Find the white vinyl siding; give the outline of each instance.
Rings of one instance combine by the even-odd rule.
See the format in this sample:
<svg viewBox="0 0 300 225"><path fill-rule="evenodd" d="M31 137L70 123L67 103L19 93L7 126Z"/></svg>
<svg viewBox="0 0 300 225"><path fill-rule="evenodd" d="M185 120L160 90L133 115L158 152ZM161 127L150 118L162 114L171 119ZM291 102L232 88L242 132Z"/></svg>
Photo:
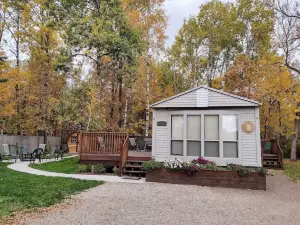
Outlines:
<svg viewBox="0 0 300 225"><path fill-rule="evenodd" d="M178 97L170 100L161 104L160 107L166 107L164 108L173 107L196 107L196 91L194 91Z"/></svg>
<svg viewBox="0 0 300 225"><path fill-rule="evenodd" d="M257 149L257 145L256 141L257 139L256 135L260 135L261 134L257 133L257 129L259 129L259 127L255 127L254 132L245 134L247 133L242 132L241 139L241 143L243 150L241 153L242 164L246 164L250 166L253 165L253 166L257 165L257 160L258 154L262 154L260 152L258 153ZM250 108L248 109L241 109L240 112L240 126L245 122L247 121L251 121L255 126L256 124L255 112L255 108Z"/></svg>
<svg viewBox="0 0 300 225"><path fill-rule="evenodd" d="M192 115L201 115L201 123L204 123L204 115L210 114L211 115L219 115L220 117L223 115L237 115L238 119L238 139L237 143L238 147L238 158L224 158L222 149L224 148L223 143L220 142L220 159L215 158L205 157L210 160L216 161L217 165L225 165L231 163L240 164L246 166L261 166L261 156L259 126L259 117L258 113L255 113L255 107L243 107L239 108L234 108L225 110L217 109L199 110L201 109L187 110L153 109L153 141L156 141L153 144L153 156L155 160L163 162L163 161L178 158L188 161L197 158L194 156L188 156L187 152L183 152L186 157L182 156L171 156L171 115L184 115L184 121L187 121L187 116ZM241 128L243 123L250 120L255 126L254 132L250 133L244 133ZM167 126L156 126L157 121L163 121L167 122ZM204 156L204 143L201 143L201 155ZM204 125L201 131L201 139L204 140ZM184 130L185 140L188 140L188 131ZM187 148L187 141L184 141L184 148ZM195 145L191 147L193 152L196 147ZM222 128L222 123L220 118L220 128ZM258 112L258 106L256 111Z"/></svg>
<svg viewBox="0 0 300 225"><path fill-rule="evenodd" d="M208 90L203 88L196 90L196 106L199 107L208 107Z"/></svg>
<svg viewBox="0 0 300 225"><path fill-rule="evenodd" d="M232 95L209 88L204 87L200 87L200 88L189 91L170 98L154 104L152 108L197 108L220 107L234 107L232 106L240 107L244 107L259 106L259 104L241 97Z"/></svg>
<svg viewBox="0 0 300 225"><path fill-rule="evenodd" d="M210 107L229 106L254 106L254 103L245 101L245 100L240 99L232 97L232 96L222 94L217 92L211 91L209 91L208 94L208 106Z"/></svg>
<svg viewBox="0 0 300 225"><path fill-rule="evenodd" d="M156 143L153 143L152 157L153 157L158 161L162 161L162 162L168 159L169 157L169 149L168 151L169 145L169 139L168 135L169 131L168 129L169 125L169 112L165 110L152 110L155 111L152 116L156 116L153 119L153 128L155 128L156 129L152 131L152 136L153 136L152 140ZM157 121L163 121L167 122L167 126L157 126Z"/></svg>

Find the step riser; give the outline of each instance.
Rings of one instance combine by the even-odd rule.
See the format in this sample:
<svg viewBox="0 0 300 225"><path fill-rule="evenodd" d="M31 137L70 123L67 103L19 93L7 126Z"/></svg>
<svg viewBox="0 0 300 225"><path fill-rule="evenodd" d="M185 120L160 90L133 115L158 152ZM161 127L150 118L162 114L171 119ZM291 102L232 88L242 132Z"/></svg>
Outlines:
<svg viewBox="0 0 300 225"><path fill-rule="evenodd" d="M143 165L144 161L138 160L140 161L134 160L127 160L123 169L123 176L126 176L130 178L128 179L133 178L133 179L138 178L145 177L145 171L143 169Z"/></svg>

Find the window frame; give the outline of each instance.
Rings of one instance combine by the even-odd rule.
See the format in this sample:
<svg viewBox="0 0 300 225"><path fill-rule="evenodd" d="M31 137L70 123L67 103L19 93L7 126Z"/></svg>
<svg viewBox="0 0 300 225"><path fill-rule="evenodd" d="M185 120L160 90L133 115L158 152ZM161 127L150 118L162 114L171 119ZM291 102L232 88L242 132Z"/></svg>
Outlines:
<svg viewBox="0 0 300 225"><path fill-rule="evenodd" d="M186 126L186 141L185 139L186 143L186 157L200 157L198 156L188 156L187 152L188 144L189 140L191 142L200 142L200 156L204 156L202 154L202 118L201 114L188 114L190 113L186 114L186 121L184 121L184 123ZM188 136L188 117L191 116L199 116L200 118L200 139L189 139Z"/></svg>
<svg viewBox="0 0 300 225"><path fill-rule="evenodd" d="M168 118L169 124L171 124L171 116L176 115L183 115L184 124L183 133L183 155L171 155L171 139L172 141L171 133L172 125L168 127L168 137L169 139L167 147L168 149L168 160L174 160L175 158L186 161L190 161L198 157L193 156L187 156L187 115L196 115L200 116L201 120L201 134L200 132L201 138L201 156L209 160L215 161L219 165L225 165L231 163L240 164L242 163L241 158L241 126L240 113L238 109L231 110L221 109L222 110L214 109L189 109L185 110L174 110L168 112ZM238 141L237 139L238 147L238 158L223 158L223 120L222 115L233 115L237 116L237 121ZM217 140L219 143L219 157L204 157L204 144L205 140L204 135L204 126L205 128L204 121L204 115L219 115L219 140Z"/></svg>
<svg viewBox="0 0 300 225"><path fill-rule="evenodd" d="M210 115L204 114L204 140L203 139L204 143L204 152L203 157L206 158L220 158L221 154L221 148L220 143L221 133L220 128L221 128L220 124L221 124L220 120L221 116L218 114L208 114ZM206 140L205 137L205 117L207 116L218 116L218 140ZM205 142L218 142L219 157L211 157L205 156Z"/></svg>
<svg viewBox="0 0 300 225"><path fill-rule="evenodd" d="M71 136L71 144L77 144L77 136ZM73 137L76 141L74 143L73 141Z"/></svg>
<svg viewBox="0 0 300 225"><path fill-rule="evenodd" d="M170 117L171 130L170 135L170 154L173 156L177 156L179 157L184 156L184 139L185 137L184 132L185 128L184 127L185 127L184 123L185 119L184 114L172 114ZM172 117L174 116L182 116L183 120L183 127L182 139L173 139L172 136ZM172 141L182 141L183 145L183 151L182 155L173 155L172 152Z"/></svg>
<svg viewBox="0 0 300 225"><path fill-rule="evenodd" d="M233 114L222 114L222 125L221 129L223 134L223 116L236 116L237 135L237 140L224 140L226 139L222 138L222 144L223 158L226 159L238 159L240 156L239 148L240 150L239 141L240 139L239 135L240 137L239 121L239 115L237 114L231 113ZM229 157L224 157L224 143L227 142L231 143L232 142L237 143L237 156L239 157L235 158Z"/></svg>

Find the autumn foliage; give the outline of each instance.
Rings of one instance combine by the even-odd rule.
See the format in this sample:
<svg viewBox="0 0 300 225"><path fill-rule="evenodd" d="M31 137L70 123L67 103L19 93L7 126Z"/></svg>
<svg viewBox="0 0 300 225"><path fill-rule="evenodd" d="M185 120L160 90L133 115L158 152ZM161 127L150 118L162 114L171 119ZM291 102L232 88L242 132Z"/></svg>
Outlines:
<svg viewBox="0 0 300 225"><path fill-rule="evenodd" d="M261 138L276 138L293 141L294 150L298 140L300 117L299 80L300 70L298 57L300 49L300 8L296 1L285 1L241 0L227 2L212 0L200 5L198 13L185 19L174 41L170 46L166 45L167 14L164 5L166 0L108 0L98 1L90 0L82 1L70 0L44 1L38 0L20 1L6 0L0 2L0 116L2 131L12 134L35 134L40 131L49 135L61 135L65 138L70 133L79 129L110 131L126 131L138 135L151 134L151 113L150 104L200 85L206 85L261 102Z"/></svg>

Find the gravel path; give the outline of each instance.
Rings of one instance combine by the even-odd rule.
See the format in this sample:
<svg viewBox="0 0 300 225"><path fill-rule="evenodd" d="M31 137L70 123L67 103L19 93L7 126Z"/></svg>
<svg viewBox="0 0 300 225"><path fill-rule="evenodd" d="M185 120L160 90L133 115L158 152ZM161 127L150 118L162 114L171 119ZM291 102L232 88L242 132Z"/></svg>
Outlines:
<svg viewBox="0 0 300 225"><path fill-rule="evenodd" d="M107 183L83 193L70 200L73 204L68 205L62 210L51 210L41 218L31 221L27 221L26 224L47 225L51 224L60 225L72 224L73 225L111 224L134 225L158 225L162 224L167 225L220 224L225 225L237 224L242 225L247 224L277 224L283 225L300 224L300 183L296 183L289 181L284 175L276 175L274 176L268 176L268 191L256 191L192 186L152 183L137 184L123 183Z"/></svg>

